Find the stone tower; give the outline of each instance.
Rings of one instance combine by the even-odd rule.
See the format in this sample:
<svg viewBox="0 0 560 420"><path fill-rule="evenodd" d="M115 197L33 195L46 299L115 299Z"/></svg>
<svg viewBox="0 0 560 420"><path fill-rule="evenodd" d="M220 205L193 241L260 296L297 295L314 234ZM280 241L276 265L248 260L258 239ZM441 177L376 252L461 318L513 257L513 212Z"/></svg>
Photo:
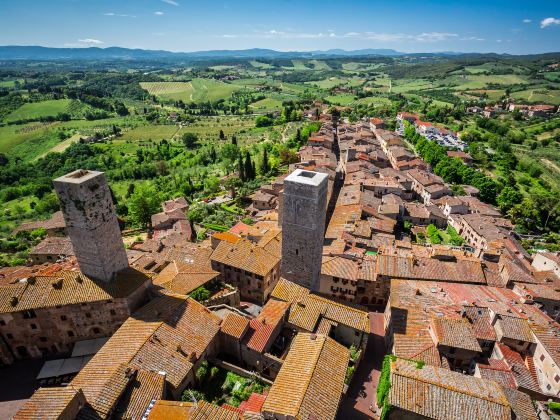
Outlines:
<svg viewBox="0 0 560 420"><path fill-rule="evenodd" d="M128 259L125 251L111 194L104 173L95 171L83 170L77 170L54 180L54 186L59 198L67 229L81 272L90 278L107 282L113 279L116 273L128 266Z"/></svg>
<svg viewBox="0 0 560 420"><path fill-rule="evenodd" d="M322 250L324 239L325 224L327 201L327 195L328 175L321 173L297 169L284 180L284 187L282 200L282 254L281 273L283 277L300 285L315 291L319 290L320 275L322 260Z"/></svg>

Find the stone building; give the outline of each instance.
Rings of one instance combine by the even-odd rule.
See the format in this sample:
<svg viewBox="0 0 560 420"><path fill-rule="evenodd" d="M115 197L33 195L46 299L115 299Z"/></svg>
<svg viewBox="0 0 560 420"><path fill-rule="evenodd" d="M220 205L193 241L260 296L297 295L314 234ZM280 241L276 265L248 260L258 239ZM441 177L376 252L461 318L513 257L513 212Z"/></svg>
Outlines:
<svg viewBox="0 0 560 420"><path fill-rule="evenodd" d="M128 267L128 261L122 240L117 218L110 191L105 176L102 172L83 170L77 170L54 180L54 186L59 198L70 239L82 273L91 278L107 282L114 278L118 272Z"/></svg>
<svg viewBox="0 0 560 420"><path fill-rule="evenodd" d="M78 272L72 271L64 271L51 275L29 277L0 287L0 341L4 342L8 351L0 351L1 359L0 364L10 364L15 359L44 356L69 352L76 341L108 336L115 332L133 311L143 303L146 291L151 282L149 276L129 268L120 272L115 280L109 283L98 282Z"/></svg>
<svg viewBox="0 0 560 420"><path fill-rule="evenodd" d="M322 260L322 248L325 229L325 225L327 198L327 174L297 169L284 180L282 228L283 234L282 260L281 269L283 277L312 290L318 290L319 286Z"/></svg>

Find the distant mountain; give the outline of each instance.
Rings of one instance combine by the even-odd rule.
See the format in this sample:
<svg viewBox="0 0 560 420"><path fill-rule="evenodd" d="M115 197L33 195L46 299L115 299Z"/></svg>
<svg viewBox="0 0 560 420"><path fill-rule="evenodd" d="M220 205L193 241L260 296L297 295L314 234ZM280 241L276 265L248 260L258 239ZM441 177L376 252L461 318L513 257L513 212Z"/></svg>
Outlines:
<svg viewBox="0 0 560 420"><path fill-rule="evenodd" d="M295 51L284 52L267 49L223 50L216 50L192 52L173 52L161 50L154 50L132 49L116 47L101 48L97 47L79 48L51 48L39 46L0 46L0 59L7 60L85 60L89 59L100 60L113 60L118 59L129 60L209 58L272 58L305 57L352 56L365 56L369 55L386 56L397 56L406 54L390 49L366 49L351 51L338 49L311 51L307 52Z"/></svg>

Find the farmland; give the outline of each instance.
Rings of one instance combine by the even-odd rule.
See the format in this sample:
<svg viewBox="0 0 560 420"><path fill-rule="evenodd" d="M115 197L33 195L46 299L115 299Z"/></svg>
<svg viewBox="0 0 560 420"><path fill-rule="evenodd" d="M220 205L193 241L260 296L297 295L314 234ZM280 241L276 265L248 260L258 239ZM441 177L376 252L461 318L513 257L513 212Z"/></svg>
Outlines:
<svg viewBox="0 0 560 420"><path fill-rule="evenodd" d="M59 100L49 100L31 103L26 103L6 117L6 121L10 122L24 120L35 120L42 117L55 116L60 113L67 112L70 104L71 100L67 99L63 99Z"/></svg>
<svg viewBox="0 0 560 420"><path fill-rule="evenodd" d="M152 95L169 100L180 100L186 103L192 102L215 101L221 99L226 99L230 97L232 93L236 91L238 87L229 84L209 79L201 79L197 78L189 82L144 82L140 84L142 88L146 90Z"/></svg>
<svg viewBox="0 0 560 420"><path fill-rule="evenodd" d="M233 173L248 157L258 169L266 148L271 169L269 173L257 173L257 180L245 181L242 191L247 195L271 176L287 169L281 157L296 153L300 145L293 140L312 123L304 118L319 103L319 113L332 106L341 106L342 117L354 122L376 115L394 127L396 113L403 110L419 114L423 119L465 134L477 166L501 185L512 184L528 200L560 190L560 154L558 144L560 129L558 119L529 118L500 111L489 126L465 110L473 104L482 107L509 102L560 105L558 70L545 66L554 58L509 61L505 59L438 58L429 63L408 58L298 58L258 58L225 62L218 60L174 66L158 65L138 71L125 65L118 70L77 73L60 67L52 70L56 84L52 89L46 85L52 74L24 68L14 70L0 82L0 153L9 163L7 170L0 168L0 174L9 174L11 180L1 188L15 188L1 204L10 214L1 225L11 227L24 220L48 216L55 208L57 202L34 195L36 187L49 192L51 178L76 167L99 168L105 171L119 204L120 216L132 223L126 205L131 184L153 188L163 197L183 195L192 201L221 193L220 178ZM199 221L209 225L234 223L232 216L218 210L201 216ZM39 181L32 180L21 174L33 174ZM40 204L39 210L31 209L31 203Z"/></svg>

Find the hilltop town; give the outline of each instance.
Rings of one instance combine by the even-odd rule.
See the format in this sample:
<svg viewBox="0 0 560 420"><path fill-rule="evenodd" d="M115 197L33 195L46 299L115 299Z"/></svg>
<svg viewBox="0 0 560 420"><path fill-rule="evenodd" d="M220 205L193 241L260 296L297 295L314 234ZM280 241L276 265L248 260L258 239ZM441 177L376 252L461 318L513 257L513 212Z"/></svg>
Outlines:
<svg viewBox="0 0 560 420"><path fill-rule="evenodd" d="M91 169L74 170L52 181L62 209L49 219L20 225L18 231L44 230L46 235L29 253L27 265L0 268L0 362L14 374L28 361L40 359L39 387L18 409L13 419L77 418L170 419L333 419L337 418L536 419L547 415L549 402L560 402L560 254L548 251L529 253L521 243L511 220L487 200L491 182L474 176L476 182L448 183L425 150L433 144L451 147L442 158L463 172L473 171L473 159L455 132L424 121L414 113L400 112L392 122L376 117L351 122L336 109L317 102L307 117L317 125L285 172L253 193L243 218L226 230L208 224L202 238L189 214L192 204L183 197L167 200L151 215L149 235L124 245L122 229L105 173ZM522 108L528 112L550 112L546 109Z"/></svg>

